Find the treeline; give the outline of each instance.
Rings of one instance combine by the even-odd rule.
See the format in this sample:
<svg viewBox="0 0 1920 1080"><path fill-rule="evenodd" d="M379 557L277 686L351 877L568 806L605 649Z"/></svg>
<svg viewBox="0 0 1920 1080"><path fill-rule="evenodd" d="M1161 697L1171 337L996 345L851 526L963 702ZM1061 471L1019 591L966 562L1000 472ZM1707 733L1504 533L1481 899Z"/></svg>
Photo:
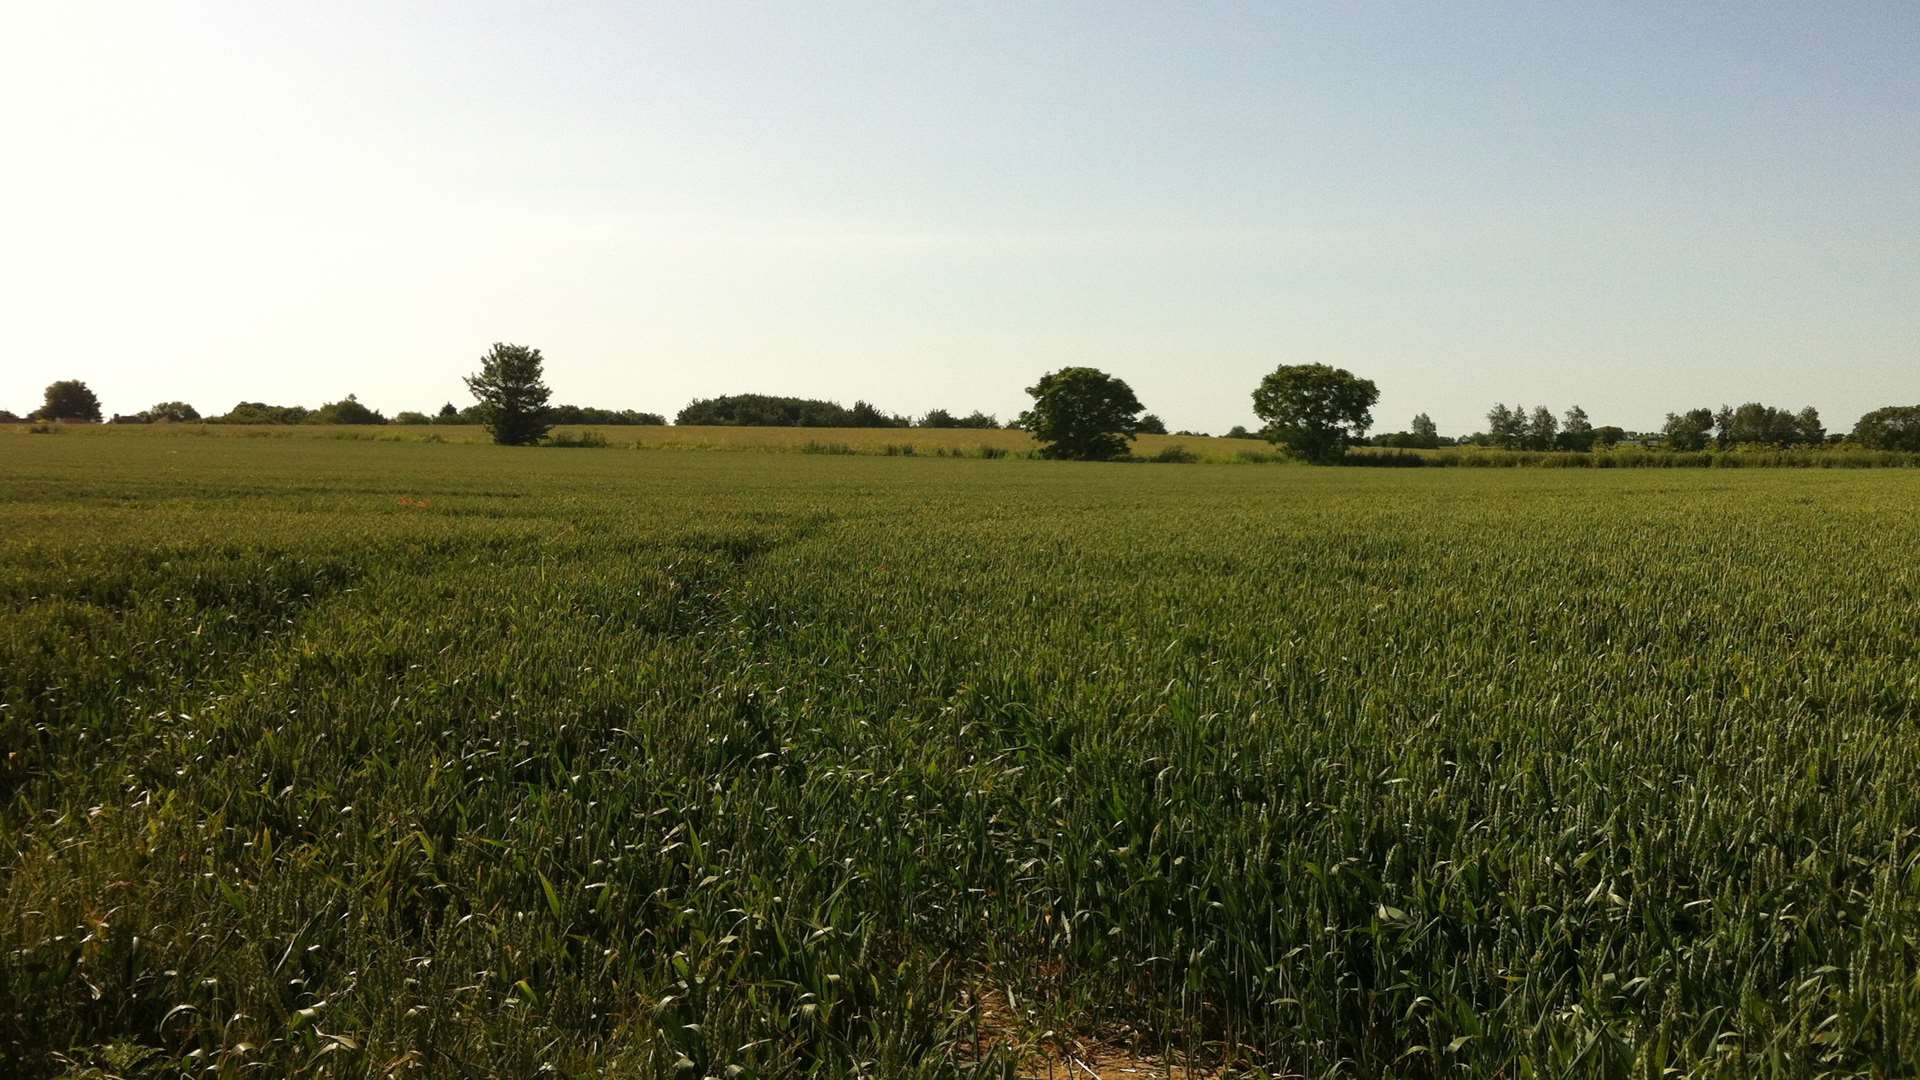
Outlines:
<svg viewBox="0 0 1920 1080"><path fill-rule="evenodd" d="M134 414L115 414L107 423L135 423L196 422L239 425L289 425L310 424L333 425L470 425L483 423L478 404L462 409L446 402L435 414L409 410L399 412L390 418L358 401L357 396L349 393L346 398L311 409L300 405L276 405L260 402L239 402L224 414L203 417L189 404L182 402L163 403ZM549 422L559 425L628 426L666 425L663 414L562 404L548 408ZM26 419L96 420L98 416L75 415L53 416L37 411ZM0 409L0 422L18 418Z"/></svg>
<svg viewBox="0 0 1920 1080"><path fill-rule="evenodd" d="M1427 414L1417 414L1406 431L1354 438L1353 446L1392 449L1433 449L1458 446L1535 453L1580 453L1624 447L1691 453L1745 449L1803 450L1845 446L1884 451L1920 452L1920 406L1888 406L1865 414L1850 433L1829 431L1813 405L1794 410L1751 401L1739 406L1703 407L1669 414L1658 432L1633 432L1614 425L1594 425L1584 408L1575 404L1558 417L1546 406L1495 405L1487 414L1488 430L1454 438L1441 435ZM1229 436L1247 434L1237 427Z"/></svg>
<svg viewBox="0 0 1920 1080"><path fill-rule="evenodd" d="M959 417L944 409L934 409L917 420L904 415L888 413L861 399L850 408L827 400L755 394L735 394L695 400L676 414L675 425L698 426L762 426L779 427L996 429L1002 426L995 416L978 411Z"/></svg>
<svg viewBox="0 0 1920 1080"><path fill-rule="evenodd" d="M1795 412L1751 401L1736 408L1723 405L1718 411L1701 408L1668 414L1662 432L1667 448L1682 451L1704 450L1710 443L1720 450L1752 445L1781 447L1818 446L1830 441L1815 407L1807 406ZM1834 436L1833 442L1844 442L1844 436Z"/></svg>
<svg viewBox="0 0 1920 1080"><path fill-rule="evenodd" d="M1584 452L1612 447L1640 437L1615 425L1594 425L1586 411L1576 404L1557 417L1549 407L1497 404L1488 412L1488 430L1458 437L1440 436L1434 423L1424 412L1414 418L1406 431L1380 434L1357 441L1356 445L1398 449L1432 449L1455 446L1472 446L1513 451L1558 452Z"/></svg>
<svg viewBox="0 0 1920 1080"><path fill-rule="evenodd" d="M1348 446L1403 450L1475 447L1529 454L1580 454L1626 447L1689 454L1747 449L1799 451L1841 446L1877 451L1920 453L1920 405L1882 407L1865 414L1850 433L1828 432L1815 406L1792 409L1757 402L1670 412L1659 432L1633 432L1614 425L1596 425L1577 403L1558 415L1545 406L1495 404L1487 414L1487 430L1458 437L1443 436L1427 413L1416 414L1406 430L1368 436L1377 389L1372 382L1324 365L1281 366L1254 391L1254 406L1264 425L1258 432L1236 424L1224 437L1267 440L1308 461L1336 461ZM761 394L735 394L694 400L675 416L676 425L848 428L1025 429L1048 447L1080 446L1076 456L1118 456L1133 436L1168 432L1164 421L1144 411L1125 383L1095 369L1069 368L1028 389L1041 406L1003 424L994 415L978 411L963 416L938 408L916 418L885 411L862 399L847 407L833 401ZM461 409L448 402L436 412L401 411L391 419L350 395L314 408L243 400L221 415L203 416L190 403L169 400L133 414L114 414L108 422L121 424L192 423L251 425L495 425L500 406L483 400ZM665 425L663 414L572 405L546 405L538 350L523 350L539 404L524 411L526 422L543 434L553 426ZM0 409L0 422L36 421L101 422L100 400L82 380L61 380L47 386L43 406L24 417ZM1072 375L1053 389L1049 380Z"/></svg>

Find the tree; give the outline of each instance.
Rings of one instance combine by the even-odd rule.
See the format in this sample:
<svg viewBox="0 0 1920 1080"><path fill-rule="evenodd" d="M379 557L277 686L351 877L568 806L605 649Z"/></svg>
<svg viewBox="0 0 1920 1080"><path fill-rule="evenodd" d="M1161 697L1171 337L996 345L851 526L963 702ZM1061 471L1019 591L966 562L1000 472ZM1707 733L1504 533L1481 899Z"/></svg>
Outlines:
<svg viewBox="0 0 1920 1080"><path fill-rule="evenodd" d="M910 424L905 418L889 416L864 400L849 409L832 401L753 394L738 394L695 400L678 412L675 423L681 425L721 426L873 427L906 427Z"/></svg>
<svg viewBox="0 0 1920 1080"><path fill-rule="evenodd" d="M1137 418L1143 407L1130 387L1120 379L1090 367L1069 367L1047 374L1025 391L1035 399L1032 407L1021 414L1020 425L1042 444L1042 456L1074 460L1108 460L1124 456L1139 424Z"/></svg>
<svg viewBox="0 0 1920 1080"><path fill-rule="evenodd" d="M1307 460L1324 464L1340 460L1349 441L1363 436L1372 424L1371 407L1378 401L1379 391L1374 382L1324 364L1283 365L1265 377L1252 394L1255 415L1264 422L1266 438Z"/></svg>
<svg viewBox="0 0 1920 1080"><path fill-rule="evenodd" d="M480 421L490 429L494 442L505 445L530 445L545 437L551 426L546 415L550 391L542 379L543 358L537 348L495 343L489 353L482 358L480 372L465 378L466 384L477 400Z"/></svg>
<svg viewBox="0 0 1920 1080"><path fill-rule="evenodd" d="M1683 414L1668 413L1662 430L1669 449L1684 451L1698 451L1705 448L1710 434L1716 425L1716 418L1713 411L1698 407Z"/></svg>
<svg viewBox="0 0 1920 1080"><path fill-rule="evenodd" d="M441 424L452 424L460 422L460 411L450 402L446 402L435 415L434 422Z"/></svg>
<svg viewBox="0 0 1920 1080"><path fill-rule="evenodd" d="M649 426L665 425L664 415L628 409L617 410L590 406L563 405L548 408L548 421L554 425Z"/></svg>
<svg viewBox="0 0 1920 1080"><path fill-rule="evenodd" d="M22 418L10 411L5 409L0 409L0 423L16 423L21 422Z"/></svg>
<svg viewBox="0 0 1920 1080"><path fill-rule="evenodd" d="M1604 425L1592 429L1592 447L1614 447L1626 439L1627 434L1622 428L1612 425Z"/></svg>
<svg viewBox="0 0 1920 1080"><path fill-rule="evenodd" d="M146 410L145 414L152 422L197 422L202 418L193 405L185 402L172 401L159 403Z"/></svg>
<svg viewBox="0 0 1920 1080"><path fill-rule="evenodd" d="M411 426L428 425L432 423L432 418L422 412L411 410L401 410L392 419L393 424Z"/></svg>
<svg viewBox="0 0 1920 1080"><path fill-rule="evenodd" d="M915 426L940 429L997 429L1000 425L996 417L977 410L965 417L956 417L946 409L936 408L926 413Z"/></svg>
<svg viewBox="0 0 1920 1080"><path fill-rule="evenodd" d="M1851 438L1865 447L1884 450L1899 450L1920 452L1920 405L1885 407L1871 411L1862 416L1853 430Z"/></svg>
<svg viewBox="0 0 1920 1080"><path fill-rule="evenodd" d="M1258 438L1259 436L1249 430L1243 425L1235 424L1227 431L1223 437L1227 438L1248 439Z"/></svg>
<svg viewBox="0 0 1920 1080"><path fill-rule="evenodd" d="M356 395L351 393L343 400L324 404L307 418L307 422L321 424L358 425L376 425L388 423L384 415L358 402Z"/></svg>
<svg viewBox="0 0 1920 1080"><path fill-rule="evenodd" d="M1156 414L1148 413L1140 417L1136 430L1138 434L1167 435L1168 431L1163 421Z"/></svg>
<svg viewBox="0 0 1920 1080"><path fill-rule="evenodd" d="M1818 446L1826 442L1826 431L1816 408L1809 404L1795 415L1795 428L1800 441L1810 445Z"/></svg>
<svg viewBox="0 0 1920 1080"><path fill-rule="evenodd" d="M843 426L870 428L905 427L910 426L910 421L905 417L891 416L865 400L857 400L852 408L847 411Z"/></svg>
<svg viewBox="0 0 1920 1080"><path fill-rule="evenodd" d="M1436 424L1427 413L1421 412L1414 417L1410 423L1408 432L1413 438L1415 448L1433 449L1439 446L1439 437Z"/></svg>
<svg viewBox="0 0 1920 1080"><path fill-rule="evenodd" d="M1526 426L1526 445L1530 450L1550 450L1554 448L1558 429L1558 422L1550 410L1544 406L1537 406L1532 410L1531 417Z"/></svg>
<svg viewBox="0 0 1920 1080"><path fill-rule="evenodd" d="M82 422L99 422L102 418L102 411L98 398L82 380L61 380L50 384L45 391L43 407L34 414L34 419Z"/></svg>
<svg viewBox="0 0 1920 1080"><path fill-rule="evenodd" d="M1524 449L1528 444L1530 433L1528 412L1524 406L1516 405L1510 409L1503 404L1497 404L1487 413L1488 425L1487 437L1490 444L1503 449Z"/></svg>
<svg viewBox="0 0 1920 1080"><path fill-rule="evenodd" d="M1591 450L1596 440L1595 429L1584 409L1576 404L1569 408L1562 419L1560 433L1555 444L1562 449L1583 452Z"/></svg>
<svg viewBox="0 0 1920 1080"><path fill-rule="evenodd" d="M1750 401L1736 408L1723 406L1715 416L1718 445L1723 449L1741 445L1791 446L1806 442L1824 441L1824 430L1821 426L1817 412L1810 407L1796 414L1784 408L1777 408Z"/></svg>
<svg viewBox="0 0 1920 1080"><path fill-rule="evenodd" d="M1734 443L1735 412L1732 408L1723 404L1719 410L1713 413L1714 438L1717 448L1724 450L1730 448Z"/></svg>
<svg viewBox="0 0 1920 1080"><path fill-rule="evenodd" d="M243 402L236 404L228 413L221 416L209 418L209 423L238 424L296 424L304 422L310 413L303 405L275 406L260 402Z"/></svg>

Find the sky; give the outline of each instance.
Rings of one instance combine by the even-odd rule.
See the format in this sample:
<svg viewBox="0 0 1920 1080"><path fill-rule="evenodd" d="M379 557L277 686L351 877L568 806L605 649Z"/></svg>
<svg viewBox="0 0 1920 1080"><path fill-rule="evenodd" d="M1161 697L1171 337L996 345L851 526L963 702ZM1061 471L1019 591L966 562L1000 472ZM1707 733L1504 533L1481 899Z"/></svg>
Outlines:
<svg viewBox="0 0 1920 1080"><path fill-rule="evenodd" d="M242 400L315 405L349 394L388 412L470 402L460 380L496 340L540 347L557 401L673 413L693 398L746 391L874 402L890 411L1019 412L1043 372L1082 363L1118 374L1173 429L1252 425L1250 390L1275 365L1325 361L1377 382L1376 431L1398 430L1424 410L1450 435L1482 429L1491 403L1582 405L1597 423L1655 429L1667 411L1725 403L1814 404L1836 430L1872 407L1920 402L1920 4L1864 3L799 4L389 3L21 3L0 15L0 329L0 406L25 413L54 378L85 378L111 413L182 398L211 414Z"/></svg>

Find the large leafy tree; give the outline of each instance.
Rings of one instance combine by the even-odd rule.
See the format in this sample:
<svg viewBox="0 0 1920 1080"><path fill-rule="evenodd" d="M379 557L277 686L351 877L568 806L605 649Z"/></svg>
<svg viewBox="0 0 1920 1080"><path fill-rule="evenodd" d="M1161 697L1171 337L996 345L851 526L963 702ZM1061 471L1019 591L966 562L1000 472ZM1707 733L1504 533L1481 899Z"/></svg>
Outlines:
<svg viewBox="0 0 1920 1080"><path fill-rule="evenodd" d="M1529 435L1528 414L1524 405L1517 405L1511 408L1497 402L1488 413L1488 441L1491 445L1504 449L1524 449Z"/></svg>
<svg viewBox="0 0 1920 1080"><path fill-rule="evenodd" d="M1668 448L1683 451L1698 451L1705 448L1716 421L1715 413L1711 409L1697 408L1682 414L1668 413L1662 430Z"/></svg>
<svg viewBox="0 0 1920 1080"><path fill-rule="evenodd" d="M1797 414L1788 409L1769 406L1756 402L1748 402L1736 408L1725 406L1715 415L1718 445L1723 449L1744 445L1790 446L1824 441L1825 432L1816 410L1809 406Z"/></svg>
<svg viewBox="0 0 1920 1080"><path fill-rule="evenodd" d="M547 406L551 391L543 382L543 358L538 348L496 343L482 359L480 371L464 380L478 402L476 409L480 422L489 428L495 443L507 445L530 445L544 438L551 426Z"/></svg>
<svg viewBox="0 0 1920 1080"><path fill-rule="evenodd" d="M1920 451L1920 405L1890 406L1874 410L1862 416L1853 430L1851 438L1864 446L1876 449Z"/></svg>
<svg viewBox="0 0 1920 1080"><path fill-rule="evenodd" d="M1338 461L1344 454L1349 441L1362 438L1373 423L1371 409L1380 394L1375 382L1324 364L1283 365L1265 377L1252 394L1255 414L1265 423L1266 438L1309 461L1323 463Z"/></svg>
<svg viewBox="0 0 1920 1080"><path fill-rule="evenodd" d="M1078 460L1109 460L1124 456L1139 426L1138 415L1144 407L1125 381L1091 367L1069 367L1047 374L1025 391L1035 399L1031 408L1020 415L1020 425L1040 443L1045 457Z"/></svg>
<svg viewBox="0 0 1920 1080"><path fill-rule="evenodd" d="M1436 424L1427 413L1417 413L1410 423L1409 433L1412 437L1412 443L1415 448L1436 448L1439 444L1439 436Z"/></svg>
<svg viewBox="0 0 1920 1080"><path fill-rule="evenodd" d="M385 416L360 402L355 394L349 393L344 400L324 404L311 415L310 421L316 423L346 425L375 425L388 423Z"/></svg>
<svg viewBox="0 0 1920 1080"><path fill-rule="evenodd" d="M1595 430L1586 411L1576 403L1567 410L1561 424L1561 428L1556 444L1559 448L1583 452L1591 449L1596 439Z"/></svg>
<svg viewBox="0 0 1920 1080"><path fill-rule="evenodd" d="M146 411L148 418L155 422L196 422L202 419L196 408L189 403L178 401L169 401L156 404Z"/></svg>
<svg viewBox="0 0 1920 1080"><path fill-rule="evenodd" d="M37 419L67 421L98 422L103 418L99 400L83 380L61 380L50 384L45 390L43 407L35 414Z"/></svg>

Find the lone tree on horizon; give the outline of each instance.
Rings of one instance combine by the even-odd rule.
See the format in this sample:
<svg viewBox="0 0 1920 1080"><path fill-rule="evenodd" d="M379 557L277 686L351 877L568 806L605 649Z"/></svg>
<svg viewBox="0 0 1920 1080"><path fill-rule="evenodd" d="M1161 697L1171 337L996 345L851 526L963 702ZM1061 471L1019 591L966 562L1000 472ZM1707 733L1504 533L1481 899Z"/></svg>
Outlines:
<svg viewBox="0 0 1920 1080"><path fill-rule="evenodd" d="M1375 383L1326 364L1283 365L1264 378L1252 395L1255 414L1266 424L1264 433L1270 441L1313 463L1333 463L1343 457L1349 440L1363 437L1373 421L1370 410L1380 397Z"/></svg>
<svg viewBox="0 0 1920 1080"><path fill-rule="evenodd" d="M483 359L480 372L465 378L466 385L478 401L476 411L482 423L489 428L495 443L506 445L530 445L543 439L551 428L547 407L550 391L542 379L543 359L538 348L496 343Z"/></svg>
<svg viewBox="0 0 1920 1080"><path fill-rule="evenodd" d="M81 380L61 380L50 384L45 390L43 405L34 415L35 419L80 422L99 422L102 418L102 410L97 395Z"/></svg>
<svg viewBox="0 0 1920 1080"><path fill-rule="evenodd" d="M1138 415L1144 408L1126 382L1091 367L1069 367L1047 374L1025 391L1035 399L1032 408L1020 415L1019 425L1041 443L1044 457L1077 460L1109 460L1124 456L1139 426Z"/></svg>

